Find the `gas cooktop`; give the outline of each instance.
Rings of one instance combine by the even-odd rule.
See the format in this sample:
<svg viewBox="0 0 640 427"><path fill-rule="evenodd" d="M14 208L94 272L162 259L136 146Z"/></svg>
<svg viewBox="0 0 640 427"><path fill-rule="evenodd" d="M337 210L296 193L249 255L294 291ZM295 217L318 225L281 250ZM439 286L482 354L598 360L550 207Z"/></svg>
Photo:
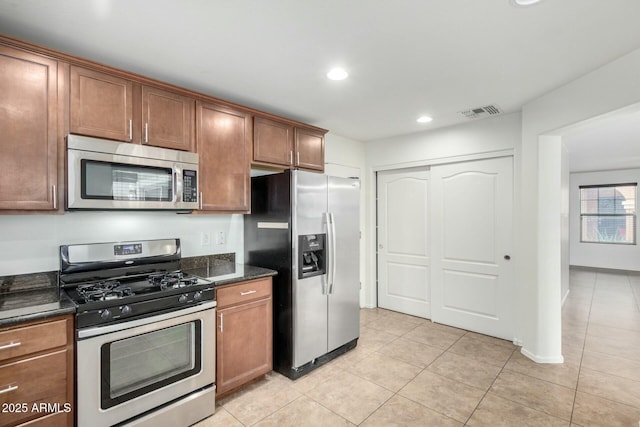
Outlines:
<svg viewBox="0 0 640 427"><path fill-rule="evenodd" d="M91 244L81 245L61 246L60 286L77 307L77 327L80 328L144 317L175 310L213 300L214 292L211 281L179 271L180 247L179 239L164 240Z"/></svg>

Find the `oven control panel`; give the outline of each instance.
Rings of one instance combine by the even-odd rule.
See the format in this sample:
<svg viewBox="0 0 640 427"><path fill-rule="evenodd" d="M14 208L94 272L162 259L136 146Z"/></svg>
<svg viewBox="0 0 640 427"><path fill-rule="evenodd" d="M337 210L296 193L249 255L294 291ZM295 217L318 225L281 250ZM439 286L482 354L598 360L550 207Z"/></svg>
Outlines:
<svg viewBox="0 0 640 427"><path fill-rule="evenodd" d="M129 243L127 244L120 244L114 245L114 255L118 256L142 254L142 243Z"/></svg>

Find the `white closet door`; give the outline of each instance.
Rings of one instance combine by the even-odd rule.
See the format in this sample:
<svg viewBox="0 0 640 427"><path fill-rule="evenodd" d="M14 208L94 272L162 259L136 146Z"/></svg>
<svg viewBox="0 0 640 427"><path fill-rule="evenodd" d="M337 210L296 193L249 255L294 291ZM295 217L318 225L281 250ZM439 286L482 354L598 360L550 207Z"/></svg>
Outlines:
<svg viewBox="0 0 640 427"><path fill-rule="evenodd" d="M510 259L512 243L513 175L511 157L466 162L431 167L432 191L432 303L432 320L441 323L509 340L514 339L514 331L512 307L513 295L512 265Z"/></svg>
<svg viewBox="0 0 640 427"><path fill-rule="evenodd" d="M429 171L425 168L378 172L377 189L378 193L377 208L378 228L377 233L378 253L378 306L384 308L430 319L430 293L429 284L430 272L428 218Z"/></svg>

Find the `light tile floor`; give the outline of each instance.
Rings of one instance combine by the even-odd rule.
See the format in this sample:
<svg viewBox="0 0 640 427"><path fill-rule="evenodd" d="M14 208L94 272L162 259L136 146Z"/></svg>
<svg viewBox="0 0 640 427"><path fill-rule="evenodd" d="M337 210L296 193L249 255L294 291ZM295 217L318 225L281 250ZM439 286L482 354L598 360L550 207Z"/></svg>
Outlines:
<svg viewBox="0 0 640 427"><path fill-rule="evenodd" d="M218 402L215 415L199 423L197 427L228 426L404 426L621 426L638 427L640 419L640 274L573 268L571 272L571 291L563 307L563 342L564 364L535 364L520 353L519 348L508 342L382 309L362 309L361 314L361 337L355 349L294 382L276 373Z"/></svg>

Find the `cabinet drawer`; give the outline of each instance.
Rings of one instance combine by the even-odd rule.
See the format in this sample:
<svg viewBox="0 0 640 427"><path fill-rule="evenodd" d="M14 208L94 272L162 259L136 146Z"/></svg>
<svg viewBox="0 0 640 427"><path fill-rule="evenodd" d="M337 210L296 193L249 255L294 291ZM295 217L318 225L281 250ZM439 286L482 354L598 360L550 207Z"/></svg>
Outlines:
<svg viewBox="0 0 640 427"><path fill-rule="evenodd" d="M69 422L70 415L64 412L59 412L47 415L19 425L19 427L67 427L71 425L70 420Z"/></svg>
<svg viewBox="0 0 640 427"><path fill-rule="evenodd" d="M9 424L31 418L35 415L46 415L46 413L32 412L35 402L37 410L40 404L57 404L61 406L70 401L66 393L67 389L67 349L39 356L0 366L0 404L5 405L14 404L18 410L3 414L2 425Z"/></svg>
<svg viewBox="0 0 640 427"><path fill-rule="evenodd" d="M67 319L55 321L12 329L0 332L0 362L4 360L67 345Z"/></svg>
<svg viewBox="0 0 640 427"><path fill-rule="evenodd" d="M268 278L255 280L227 286L220 288L216 290L216 296L218 308L222 308L240 303L243 303L263 298L267 298L271 296L271 277Z"/></svg>

